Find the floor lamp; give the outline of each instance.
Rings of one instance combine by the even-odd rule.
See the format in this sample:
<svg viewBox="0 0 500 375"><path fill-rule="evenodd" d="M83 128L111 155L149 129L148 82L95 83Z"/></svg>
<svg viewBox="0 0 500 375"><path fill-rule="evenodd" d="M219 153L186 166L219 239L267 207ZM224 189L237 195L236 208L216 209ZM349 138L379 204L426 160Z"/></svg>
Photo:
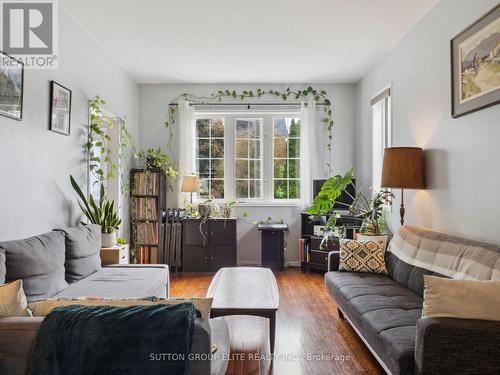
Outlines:
<svg viewBox="0 0 500 375"><path fill-rule="evenodd" d="M404 189L425 189L424 180L423 151L421 148L413 147L393 147L384 149L383 165L381 187L390 188L396 188L401 189L400 221L402 226L404 223L405 208L404 203Z"/></svg>

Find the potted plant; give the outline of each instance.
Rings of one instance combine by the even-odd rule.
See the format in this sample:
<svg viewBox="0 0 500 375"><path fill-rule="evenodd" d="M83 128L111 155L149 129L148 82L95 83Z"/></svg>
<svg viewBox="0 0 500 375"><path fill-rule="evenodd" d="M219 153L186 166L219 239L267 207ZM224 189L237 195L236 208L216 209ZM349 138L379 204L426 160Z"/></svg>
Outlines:
<svg viewBox="0 0 500 375"><path fill-rule="evenodd" d="M139 152L136 156L136 158L143 161L145 170L149 171L154 168L160 169L167 177L171 178L175 178L178 173L171 162L170 157L162 152L160 148L156 149L150 148L148 150Z"/></svg>
<svg viewBox="0 0 500 375"><path fill-rule="evenodd" d="M369 200L361 191L357 191L356 196L350 208L350 213L359 218L362 222L360 233L357 238L360 240L366 240L383 241L385 246L387 244L388 236L388 232L384 217L385 209L391 202L394 197L393 193L389 191L380 191Z"/></svg>
<svg viewBox="0 0 500 375"><path fill-rule="evenodd" d="M344 176L338 175L329 178L323 185L319 193L314 199L312 204L308 211L309 214L314 215L330 215L330 216L325 225L321 246L326 243L330 242L341 234L339 228L336 228L336 222L338 215L333 210L336 201L348 185L352 184L352 181L355 175L352 168L346 172Z"/></svg>
<svg viewBox="0 0 500 375"><path fill-rule="evenodd" d="M104 186L101 182L100 189L100 195L99 200L97 203L91 195L87 199L79 186L73 177L74 176L70 176L71 185L80 199L78 203L82 211L91 223L96 224L101 226L101 247L113 247L116 243L116 231L121 223L118 213L114 206L114 201L107 200L105 193Z"/></svg>
<svg viewBox="0 0 500 375"><path fill-rule="evenodd" d="M236 205L236 200L231 200L233 201L225 202L219 206L219 213L222 218L229 219L233 214L233 209L232 207L235 203Z"/></svg>

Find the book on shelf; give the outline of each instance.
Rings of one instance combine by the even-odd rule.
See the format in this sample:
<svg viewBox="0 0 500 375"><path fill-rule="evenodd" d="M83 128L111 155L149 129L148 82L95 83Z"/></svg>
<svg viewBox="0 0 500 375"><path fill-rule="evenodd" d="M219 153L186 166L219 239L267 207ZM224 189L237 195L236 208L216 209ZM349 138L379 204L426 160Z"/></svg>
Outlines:
<svg viewBox="0 0 500 375"><path fill-rule="evenodd" d="M131 210L132 220L158 220L157 205L157 199L154 197L132 197L131 204L132 208Z"/></svg>
<svg viewBox="0 0 500 375"><path fill-rule="evenodd" d="M156 246L141 246L137 248L136 247L135 252L137 263L138 264L157 264L158 262L158 247Z"/></svg>
<svg viewBox="0 0 500 375"><path fill-rule="evenodd" d="M158 195L158 185L159 177L158 173L154 172L134 172L132 195Z"/></svg>
<svg viewBox="0 0 500 375"><path fill-rule="evenodd" d="M301 261L302 262L307 262L308 260L310 247L310 243L309 239L304 238L300 238L299 241L299 258Z"/></svg>
<svg viewBox="0 0 500 375"><path fill-rule="evenodd" d="M140 244L158 244L158 228L156 223L140 222L142 223L136 223L135 228L135 243Z"/></svg>

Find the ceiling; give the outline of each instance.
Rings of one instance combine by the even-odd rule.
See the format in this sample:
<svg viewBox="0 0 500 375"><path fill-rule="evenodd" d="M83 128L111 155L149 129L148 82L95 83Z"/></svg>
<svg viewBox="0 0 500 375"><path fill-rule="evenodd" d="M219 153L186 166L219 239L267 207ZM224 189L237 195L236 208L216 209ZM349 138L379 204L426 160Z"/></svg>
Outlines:
<svg viewBox="0 0 500 375"><path fill-rule="evenodd" d="M137 83L355 83L398 43L402 38L439 0L211 0L169 1L165 0L60 0L64 8L109 54Z"/></svg>

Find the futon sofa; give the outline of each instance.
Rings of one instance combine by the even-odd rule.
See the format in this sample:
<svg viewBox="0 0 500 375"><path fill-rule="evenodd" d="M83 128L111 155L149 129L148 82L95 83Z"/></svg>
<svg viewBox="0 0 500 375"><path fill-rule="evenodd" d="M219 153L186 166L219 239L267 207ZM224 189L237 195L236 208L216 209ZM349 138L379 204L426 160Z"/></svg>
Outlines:
<svg viewBox="0 0 500 375"><path fill-rule="evenodd" d="M167 265L115 265L101 267L100 253L100 226L88 225L79 227L59 229L52 232L17 241L0 242L0 283L22 279L26 296L29 302L51 298L97 297L122 299L148 297L169 298L169 273ZM39 317L9 317L0 319L0 374L5 375L29 374L31 355L38 330L43 319ZM229 347L228 327L222 319L204 320L198 317L195 322L195 327L191 351L193 360L190 361L190 374L225 374ZM217 355L211 360L207 360L212 352L212 342L217 344Z"/></svg>
<svg viewBox="0 0 500 375"><path fill-rule="evenodd" d="M493 321L422 317L424 284L423 275L485 280L500 279L500 247L411 226L402 226L392 240L386 253L388 275L350 272L339 272L339 251L329 253L329 271L325 275L326 288L337 303L340 318L346 318L388 374L500 374L500 321Z"/></svg>

